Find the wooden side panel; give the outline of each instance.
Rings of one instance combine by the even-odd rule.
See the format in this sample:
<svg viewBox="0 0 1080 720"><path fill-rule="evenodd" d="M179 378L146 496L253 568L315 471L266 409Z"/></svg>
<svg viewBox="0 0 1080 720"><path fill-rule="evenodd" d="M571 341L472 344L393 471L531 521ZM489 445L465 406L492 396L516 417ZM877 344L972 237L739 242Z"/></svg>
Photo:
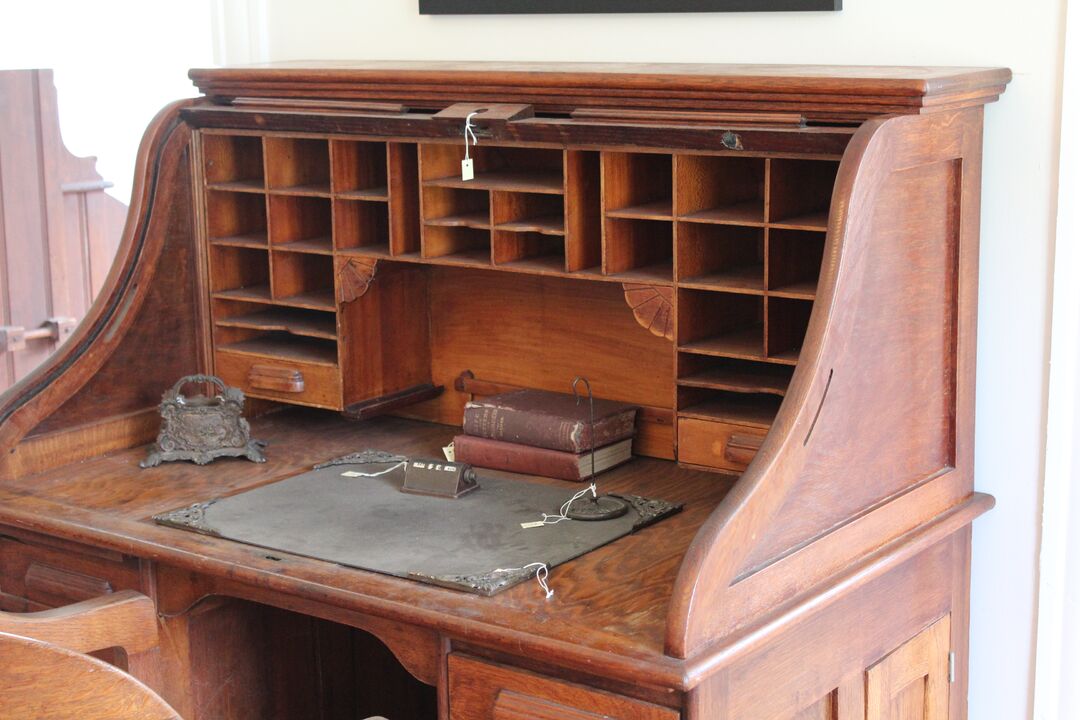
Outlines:
<svg viewBox="0 0 1080 720"><path fill-rule="evenodd" d="M866 697L867 707L866 720L949 720L949 666L950 618L945 617L917 635L869 670L866 675Z"/></svg>
<svg viewBox="0 0 1080 720"><path fill-rule="evenodd" d="M800 360L776 420L758 455L695 540L683 563L669 614L668 653L683 657L836 575L852 561L972 498L973 369L977 275L979 159L981 155L981 110L946 115L870 121L856 133L841 164L832 201L821 279ZM854 543L833 543L833 537L863 522L867 526ZM924 494L903 512L889 502ZM730 592L755 600L749 604L724 595ZM801 571L792 572L798 554Z"/></svg>

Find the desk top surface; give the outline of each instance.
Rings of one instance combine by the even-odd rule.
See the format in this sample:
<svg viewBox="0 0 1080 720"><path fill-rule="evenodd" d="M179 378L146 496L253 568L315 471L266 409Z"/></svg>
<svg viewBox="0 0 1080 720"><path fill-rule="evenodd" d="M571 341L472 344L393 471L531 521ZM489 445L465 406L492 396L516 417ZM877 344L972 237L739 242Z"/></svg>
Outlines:
<svg viewBox="0 0 1080 720"><path fill-rule="evenodd" d="M437 629L457 637L539 639L550 644L565 644L568 651L611 653L629 660L668 663L663 654L668 601L681 560L698 529L731 487L734 477L681 469L667 461L639 458L601 477L606 491L651 495L686 504L684 512L554 569L549 580L557 595L547 601L535 583L524 583L494 597L481 597L286 554L281 561L269 560L264 549L153 524L151 515L214 497L230 495L305 471L317 462L369 447L407 454L434 456L453 436L457 428L394 418L352 423L326 413L288 410L253 421L253 437L268 441L266 465L227 459L202 467L179 462L145 470L138 467L146 448L125 451L37 475L0 483L0 523L111 549L208 574L224 576L362 612ZM573 490L581 486L559 481L536 479Z"/></svg>

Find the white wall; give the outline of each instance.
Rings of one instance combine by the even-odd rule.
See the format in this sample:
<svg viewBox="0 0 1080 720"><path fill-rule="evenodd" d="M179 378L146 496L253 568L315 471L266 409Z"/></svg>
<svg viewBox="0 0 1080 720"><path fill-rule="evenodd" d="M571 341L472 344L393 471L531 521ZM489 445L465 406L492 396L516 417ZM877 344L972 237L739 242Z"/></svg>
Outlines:
<svg viewBox="0 0 1080 720"><path fill-rule="evenodd" d="M1012 67L1016 78L1000 103L988 107L985 140L977 434L977 487L998 497L998 507L975 524L973 583L971 719L1012 720L1029 716L1032 684L1037 550L1049 335L1050 253L1054 215L1064 0L846 0L843 12L818 14L583 16L421 17L415 0L265 0L266 48L256 51L273 60L342 58L666 61L944 65L1002 65ZM249 8L257 0L237 0Z"/></svg>
<svg viewBox="0 0 1080 720"><path fill-rule="evenodd" d="M7 0L0 1L0 69L53 68L57 91L62 134L66 147L77 156L97 155L97 170L115 186L108 192L125 203L129 203L137 146L149 121L167 102L196 93L185 73L189 67L212 63L211 0L185 0L181 4L151 0L109 0L103 3L78 0L40 0L17 3Z"/></svg>

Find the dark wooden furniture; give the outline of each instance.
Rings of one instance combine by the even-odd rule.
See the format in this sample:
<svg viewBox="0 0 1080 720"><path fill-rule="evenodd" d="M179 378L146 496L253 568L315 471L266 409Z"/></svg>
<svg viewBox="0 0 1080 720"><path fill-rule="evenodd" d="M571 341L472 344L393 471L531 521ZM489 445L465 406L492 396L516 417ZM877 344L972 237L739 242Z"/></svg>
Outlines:
<svg viewBox="0 0 1080 720"><path fill-rule="evenodd" d="M158 627L154 603L150 598L133 591L124 591L60 608L22 615L0 612L0 717L25 719L132 720L178 720L176 713L142 681L160 682L157 664ZM100 660L82 653L112 649L122 649L130 675Z"/></svg>
<svg viewBox="0 0 1080 720"><path fill-rule="evenodd" d="M970 522L994 502L973 490L974 369L982 112L1011 78L1001 69L532 65L370 63L193 71L204 98L167 107L152 124L141 149L137 187L114 278L70 344L0 401L0 603L8 610L35 609L129 587L153 596L164 628L165 697L187 718L345 717L374 712L397 718L959 718L965 717ZM576 374L589 376L597 395L642 405L635 461L605 476L605 487L686 503L684 513L553 570L550 601L531 582L486 599L156 526L152 514L287 477L327 458L368 447L430 456L452 437L466 399L520 386L562 390ZM163 388L192 371L214 371L258 400L252 435L270 442L266 466L239 461L136 469L158 425L153 410ZM465 118L474 112L476 179L459 178Z"/></svg>

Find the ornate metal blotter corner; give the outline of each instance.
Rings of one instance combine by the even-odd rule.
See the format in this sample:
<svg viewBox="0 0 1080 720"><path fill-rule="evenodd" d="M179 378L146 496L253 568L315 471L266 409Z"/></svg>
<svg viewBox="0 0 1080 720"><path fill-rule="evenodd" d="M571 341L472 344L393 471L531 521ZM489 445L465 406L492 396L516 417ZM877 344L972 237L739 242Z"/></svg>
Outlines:
<svg viewBox="0 0 1080 720"><path fill-rule="evenodd" d="M261 449L264 444L250 438L250 426L242 416L245 397L239 389L229 387L219 378L207 375L190 375L182 378L164 394L160 407L162 423L156 443L140 466L146 468L157 466L163 462L186 460L202 465L221 457L244 457L254 462L266 462ZM220 392L214 397L199 396L187 397L181 394L183 387L190 383L213 383Z"/></svg>
<svg viewBox="0 0 1080 720"><path fill-rule="evenodd" d="M206 523L205 516L207 510L218 501L214 499L206 502L198 503L171 511L153 516L153 520L159 524L176 528L190 530L203 534L220 537L220 533Z"/></svg>

